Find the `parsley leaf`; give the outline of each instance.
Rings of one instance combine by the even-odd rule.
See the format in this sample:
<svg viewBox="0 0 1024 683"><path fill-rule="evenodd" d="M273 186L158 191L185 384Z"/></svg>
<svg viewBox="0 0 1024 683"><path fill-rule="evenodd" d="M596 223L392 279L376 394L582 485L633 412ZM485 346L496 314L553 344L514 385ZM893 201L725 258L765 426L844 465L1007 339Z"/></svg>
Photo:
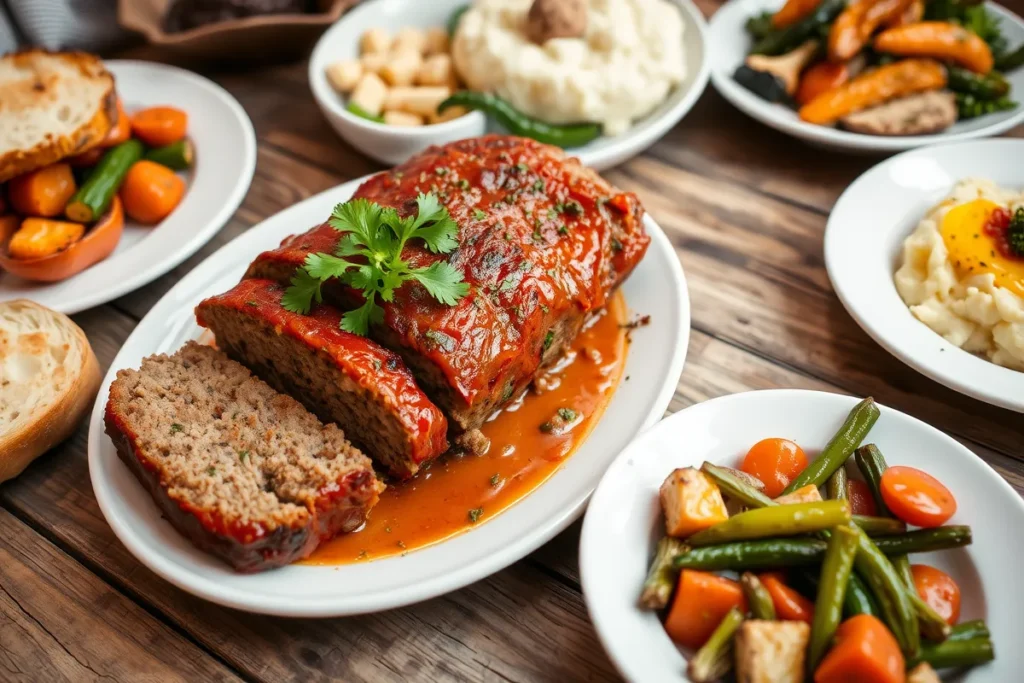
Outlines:
<svg viewBox="0 0 1024 683"><path fill-rule="evenodd" d="M341 329L348 332L363 336L367 336L369 330L370 324L377 321L382 316L383 312L375 303L373 299L369 297L363 305L356 309L345 313L342 317L341 324Z"/></svg>
<svg viewBox="0 0 1024 683"><path fill-rule="evenodd" d="M322 301L321 285L322 281L309 274L304 268L299 268L291 280L291 286L287 289L282 298L282 307L289 311L302 314L308 314L313 304L314 300L318 303Z"/></svg>
<svg viewBox="0 0 1024 683"><path fill-rule="evenodd" d="M469 287L467 283L461 280L461 273L448 263L442 261L434 263L427 267L410 271L409 275L423 286L434 299L449 306L455 305L459 300L468 293Z"/></svg>

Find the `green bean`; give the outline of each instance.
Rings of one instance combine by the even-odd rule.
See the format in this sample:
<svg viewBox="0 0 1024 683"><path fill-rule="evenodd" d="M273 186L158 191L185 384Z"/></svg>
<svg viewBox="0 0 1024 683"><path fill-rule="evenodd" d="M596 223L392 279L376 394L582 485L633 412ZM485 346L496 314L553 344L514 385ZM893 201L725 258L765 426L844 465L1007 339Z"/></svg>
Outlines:
<svg viewBox="0 0 1024 683"><path fill-rule="evenodd" d="M968 640L978 638L990 639L990 633L988 628L983 619L978 619L965 622L952 627L948 640Z"/></svg>
<svg viewBox="0 0 1024 683"><path fill-rule="evenodd" d="M875 545L885 554L889 556L950 549L970 545L972 541L972 533L969 526L953 525L928 529L920 529L897 535L874 538Z"/></svg>
<svg viewBox="0 0 1024 683"><path fill-rule="evenodd" d="M870 586L879 604L885 622L897 640L906 657L916 656L920 646L920 636L916 614L900 577L889 561L867 535L856 529L859 541L859 545L855 563L858 571Z"/></svg>
<svg viewBox="0 0 1024 683"><path fill-rule="evenodd" d="M995 64L995 69L1002 72L1010 72L1023 65L1024 65L1024 43L1016 49L997 58Z"/></svg>
<svg viewBox="0 0 1024 683"><path fill-rule="evenodd" d="M849 526L836 526L832 531L821 567L818 592L816 598L807 661L810 673L814 671L831 642L840 621L849 579L855 557L858 553L860 533Z"/></svg>
<svg viewBox="0 0 1024 683"><path fill-rule="evenodd" d="M887 468L887 464L879 449L872 443L855 450L855 461L871 493L876 505L878 516L887 517L893 516L881 496L880 487L881 476Z"/></svg>
<svg viewBox="0 0 1024 683"><path fill-rule="evenodd" d="M844 602L844 615L849 617L861 614L869 614L876 617L880 616L880 611L869 589L862 578L854 571L850 577Z"/></svg>
<svg viewBox="0 0 1024 683"><path fill-rule="evenodd" d="M860 515L852 515L852 522L864 531L867 535L872 537L885 536L891 536L906 533L907 529L906 524L899 520L887 517L866 516Z"/></svg>
<svg viewBox="0 0 1024 683"><path fill-rule="evenodd" d="M818 457L813 461L796 477L792 480L782 494L786 494L810 484L817 486L823 485L836 469L843 466L846 461L870 430L879 417L880 412L873 399L869 397L860 402L852 409L843 425Z"/></svg>
<svg viewBox="0 0 1024 683"><path fill-rule="evenodd" d="M675 583L678 572L673 566L673 560L686 549L685 545L677 539L669 537L663 537L658 543L656 553L643 587L639 603L645 608L655 610L661 609L667 606Z"/></svg>
<svg viewBox="0 0 1024 683"><path fill-rule="evenodd" d="M761 620L775 620L776 616L773 601L770 594L754 573L744 572L740 578L740 583L753 618Z"/></svg>
<svg viewBox="0 0 1024 683"><path fill-rule="evenodd" d="M908 658L907 663L908 668L912 667L923 661L927 662L935 669L974 666L990 661L995 658L991 639L979 637L965 640L956 640L950 639L938 644L926 644L922 646L917 656Z"/></svg>
<svg viewBox="0 0 1024 683"><path fill-rule="evenodd" d="M818 563L824 555L826 542L816 539L802 538L804 539L773 539L753 541L744 541L713 546L690 549L675 558L673 564L676 569L732 570L761 569L804 565Z"/></svg>
<svg viewBox="0 0 1024 683"><path fill-rule="evenodd" d="M687 673L690 679L695 683L711 683L724 677L732 668L733 660L732 656L734 635L742 623L744 616L738 607L733 607L720 622L710 637L689 662Z"/></svg>
<svg viewBox="0 0 1024 683"><path fill-rule="evenodd" d="M732 541L796 535L827 529L850 521L850 510L848 501L822 501L818 502L779 505L751 510L737 514L722 522L690 536L686 543L694 547L719 544Z"/></svg>
<svg viewBox="0 0 1024 683"><path fill-rule="evenodd" d="M827 484L827 495L829 499L840 500L848 500L847 482L848 478L845 466L840 466L829 478Z"/></svg>
<svg viewBox="0 0 1024 683"><path fill-rule="evenodd" d="M747 506L753 508L769 507L775 505L774 501L738 476L737 471L730 468L717 466L705 461L701 469L719 488L723 494L742 503Z"/></svg>
<svg viewBox="0 0 1024 683"><path fill-rule="evenodd" d="M907 555L899 555L889 558L891 562L903 581L905 589L917 615L920 630L922 635L929 640L936 642L944 641L949 636L951 629L948 623L929 605L919 596L914 580L909 560Z"/></svg>
<svg viewBox="0 0 1024 683"><path fill-rule="evenodd" d="M797 47L818 33L822 26L832 22L846 6L845 0L823 0L816 9L805 18L783 29L774 30L769 32L756 43L751 50L751 54L763 54L771 56L784 54Z"/></svg>
<svg viewBox="0 0 1024 683"><path fill-rule="evenodd" d="M601 136L603 127L597 123L584 123L560 125L547 123L531 117L515 108L507 101L491 93L475 91L463 90L454 93L439 105L437 111L441 113L450 107L461 106L470 109L485 111L512 134L531 138L539 142L564 147L576 147L584 145Z"/></svg>
<svg viewBox="0 0 1024 683"><path fill-rule="evenodd" d="M992 71L987 74L977 74L963 68L951 65L946 65L949 90L959 93L967 94L984 101L998 99L1008 94L1010 90L1010 83L997 71Z"/></svg>

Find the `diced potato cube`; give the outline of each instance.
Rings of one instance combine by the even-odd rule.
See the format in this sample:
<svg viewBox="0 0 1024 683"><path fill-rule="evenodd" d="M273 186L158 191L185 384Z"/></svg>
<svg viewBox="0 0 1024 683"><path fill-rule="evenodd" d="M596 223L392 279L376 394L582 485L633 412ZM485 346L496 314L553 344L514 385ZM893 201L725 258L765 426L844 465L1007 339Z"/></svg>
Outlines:
<svg viewBox="0 0 1024 683"><path fill-rule="evenodd" d="M782 621L748 620L742 623L735 637L735 652L736 676L738 683L800 683L804 682L805 655L810 635L810 625L801 621Z"/></svg>
<svg viewBox="0 0 1024 683"><path fill-rule="evenodd" d="M362 54L385 53L390 50L392 44L392 40L387 31L381 28L374 28L366 30L361 37L359 46Z"/></svg>
<svg viewBox="0 0 1024 683"><path fill-rule="evenodd" d="M398 31L391 46L391 51L396 54L404 52L413 52L421 56L423 55L427 44L427 37L426 32L422 29L411 27L407 27Z"/></svg>
<svg viewBox="0 0 1024 683"><path fill-rule="evenodd" d="M433 27L426 30L425 49L425 55L436 55L450 52L450 45L448 33L445 27Z"/></svg>
<svg viewBox="0 0 1024 683"><path fill-rule="evenodd" d="M660 486L660 499L665 518L667 535L674 537L684 538L728 519L726 507L719 489L704 473L694 467L675 469Z"/></svg>
<svg viewBox="0 0 1024 683"><path fill-rule="evenodd" d="M450 84L454 75L454 71L452 61L450 56L445 54L439 54L426 58L420 67L416 76L416 83L420 85L442 85L446 86Z"/></svg>
<svg viewBox="0 0 1024 683"><path fill-rule="evenodd" d="M434 86L422 87L395 87L390 90L384 105L385 110L399 110L424 116L429 116L436 113L438 105L450 96L451 92L447 87Z"/></svg>
<svg viewBox="0 0 1024 683"><path fill-rule="evenodd" d="M327 67L325 75L332 86L340 93L349 93L356 87L363 74L363 66L361 62L357 60L343 60L330 65Z"/></svg>
<svg viewBox="0 0 1024 683"><path fill-rule="evenodd" d="M907 683L941 683L941 680L931 665L926 662L922 662L908 672L907 677Z"/></svg>
<svg viewBox="0 0 1024 683"><path fill-rule="evenodd" d="M395 110L385 111L383 116L385 124L396 126L412 127L424 125L424 118L418 115Z"/></svg>
<svg viewBox="0 0 1024 683"><path fill-rule="evenodd" d="M460 106L454 106L446 109L443 113L437 114L438 113L432 114L429 118L429 122L432 124L441 123L458 118L466 114L469 110Z"/></svg>
<svg viewBox="0 0 1024 683"><path fill-rule="evenodd" d="M384 104L388 94L388 87L381 78L373 73L365 73L352 93L350 100L368 114L375 116L379 116L384 108Z"/></svg>
<svg viewBox="0 0 1024 683"><path fill-rule="evenodd" d="M360 59L364 72L367 72L379 74L384 67L389 63L391 58L388 53L372 53L364 54Z"/></svg>
<svg viewBox="0 0 1024 683"><path fill-rule="evenodd" d="M388 62L379 72L383 79L393 86L407 86L412 85L422 65L422 56L417 52L404 51L399 53L393 53Z"/></svg>
<svg viewBox="0 0 1024 683"><path fill-rule="evenodd" d="M816 502L821 502L822 498L817 487L812 484L809 484L790 493L776 498L775 502L779 504L790 504Z"/></svg>

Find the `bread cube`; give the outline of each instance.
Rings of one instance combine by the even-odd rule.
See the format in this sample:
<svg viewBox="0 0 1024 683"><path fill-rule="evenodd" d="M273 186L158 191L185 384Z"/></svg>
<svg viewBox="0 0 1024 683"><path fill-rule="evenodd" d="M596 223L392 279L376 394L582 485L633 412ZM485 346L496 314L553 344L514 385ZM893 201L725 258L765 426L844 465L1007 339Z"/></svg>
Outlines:
<svg viewBox="0 0 1024 683"><path fill-rule="evenodd" d="M388 93L384 106L386 110L399 110L426 117L436 113L438 105L450 96L451 92L447 87L429 86L431 87L394 87Z"/></svg>
<svg viewBox="0 0 1024 683"><path fill-rule="evenodd" d="M365 73L352 93L350 101L359 107L368 114L375 116L379 116L384 108L385 100L388 94L388 87L381 78L373 73Z"/></svg>
<svg viewBox="0 0 1024 683"><path fill-rule="evenodd" d="M450 56L446 54L439 54L427 58L422 63L416 75L416 83L420 85L442 85L446 86L451 83L454 75L454 67Z"/></svg>
<svg viewBox="0 0 1024 683"><path fill-rule="evenodd" d="M366 30L361 37L359 46L361 53L365 54L378 53L385 53L389 51L392 45L392 40L387 31L381 28L374 28Z"/></svg>
<svg viewBox="0 0 1024 683"><path fill-rule="evenodd" d="M407 127L414 127L424 125L424 118L418 115L400 111L393 110L391 111L385 111L383 115L384 123L389 125Z"/></svg>
<svg viewBox="0 0 1024 683"><path fill-rule="evenodd" d="M337 92L344 94L351 92L356 86L360 80L363 74L363 67L361 62L357 60L343 60L332 64L327 67L325 73L328 81Z"/></svg>
<svg viewBox="0 0 1024 683"><path fill-rule="evenodd" d="M386 82L393 86L408 86L413 84L421 68L423 60L419 52L402 51L404 52L393 53L379 73Z"/></svg>

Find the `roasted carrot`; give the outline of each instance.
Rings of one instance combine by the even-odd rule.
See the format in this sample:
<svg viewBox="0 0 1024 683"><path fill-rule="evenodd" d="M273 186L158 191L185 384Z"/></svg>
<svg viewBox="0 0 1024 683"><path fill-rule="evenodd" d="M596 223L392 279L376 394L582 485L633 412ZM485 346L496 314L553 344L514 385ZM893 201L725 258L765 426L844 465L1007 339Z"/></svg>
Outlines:
<svg viewBox="0 0 1024 683"><path fill-rule="evenodd" d="M837 18L830 31L828 53L830 61L841 62L849 60L862 51L875 31L886 22L903 13L913 0L858 0L849 5Z"/></svg>
<svg viewBox="0 0 1024 683"><path fill-rule="evenodd" d="M76 190L75 181L70 166L65 163L56 163L16 177L9 182L9 197L13 210L26 216L53 217L62 213L66 204Z"/></svg>
<svg viewBox="0 0 1024 683"><path fill-rule="evenodd" d="M885 30L874 39L874 47L876 51L900 56L917 57L928 57L955 62L977 73L986 74L992 70L994 63L994 57L988 44L976 34L956 24L940 21L925 21L907 25L903 25Z"/></svg>
<svg viewBox="0 0 1024 683"><path fill-rule="evenodd" d="M842 62L834 62L825 60L818 63L806 70L801 76L800 81L795 97L798 104L803 105L808 103L823 93L833 90L849 81L854 74L850 64L853 60Z"/></svg>
<svg viewBox="0 0 1024 683"><path fill-rule="evenodd" d="M814 674L814 683L847 683L854 680L860 683L903 683L906 679L904 658L894 637L880 620L868 614L860 614L843 622L836 631L834 645L824 658Z"/></svg>
<svg viewBox="0 0 1024 683"><path fill-rule="evenodd" d="M7 252L14 259L25 260L42 258L60 252L81 238L86 230L83 224L39 218L26 218L7 244Z"/></svg>
<svg viewBox="0 0 1024 683"><path fill-rule="evenodd" d="M696 649L704 644L727 613L734 607L739 607L744 614L747 608L746 600L739 582L705 572L686 569L681 571L673 604L665 621L665 628L671 638L679 644Z"/></svg>
<svg viewBox="0 0 1024 683"><path fill-rule="evenodd" d="M956 512L957 504L951 492L939 481L927 473L915 468L904 466L894 466L888 468L882 475L879 487L883 500L893 515L909 524L926 528L940 527Z"/></svg>
<svg viewBox="0 0 1024 683"><path fill-rule="evenodd" d="M844 85L818 96L799 110L800 118L810 123L829 124L851 113L874 106L895 98L915 93L939 89L945 86L947 79L946 70L936 61L929 59L908 59L880 67L856 77Z"/></svg>
<svg viewBox="0 0 1024 683"><path fill-rule="evenodd" d="M140 160L133 164L126 175L119 192L126 214L137 221L146 224L154 224L160 222L177 206L185 192L185 182L168 168L152 161Z"/></svg>
<svg viewBox="0 0 1024 683"><path fill-rule="evenodd" d="M889 18L882 24L888 28L907 25L919 22L922 20L924 14L925 6L924 0L912 0L902 11Z"/></svg>
<svg viewBox="0 0 1024 683"><path fill-rule="evenodd" d="M810 15L820 5L820 0L787 0L783 7L772 16L772 25L777 29L785 28L798 22Z"/></svg>
<svg viewBox="0 0 1024 683"><path fill-rule="evenodd" d="M761 574L759 578L762 584L771 596L777 618L782 620L803 621L809 624L813 621L815 607L813 602L785 584L781 574L774 572Z"/></svg>
<svg viewBox="0 0 1024 683"><path fill-rule="evenodd" d="M161 147L178 141L185 137L187 130L187 114L183 111L172 107L160 106L142 110L131 116L131 129L135 136L148 145L154 147Z"/></svg>
<svg viewBox="0 0 1024 683"><path fill-rule="evenodd" d="M792 479L807 467L808 459L798 444L786 439L776 438L769 438L758 442L751 447L740 466L740 470L755 477L765 484L764 494L772 498L779 496Z"/></svg>
<svg viewBox="0 0 1024 683"><path fill-rule="evenodd" d="M959 619L960 612L961 596L959 587L952 577L937 568L921 564L913 564L910 568L915 588L920 597L939 615L950 625L955 625Z"/></svg>

